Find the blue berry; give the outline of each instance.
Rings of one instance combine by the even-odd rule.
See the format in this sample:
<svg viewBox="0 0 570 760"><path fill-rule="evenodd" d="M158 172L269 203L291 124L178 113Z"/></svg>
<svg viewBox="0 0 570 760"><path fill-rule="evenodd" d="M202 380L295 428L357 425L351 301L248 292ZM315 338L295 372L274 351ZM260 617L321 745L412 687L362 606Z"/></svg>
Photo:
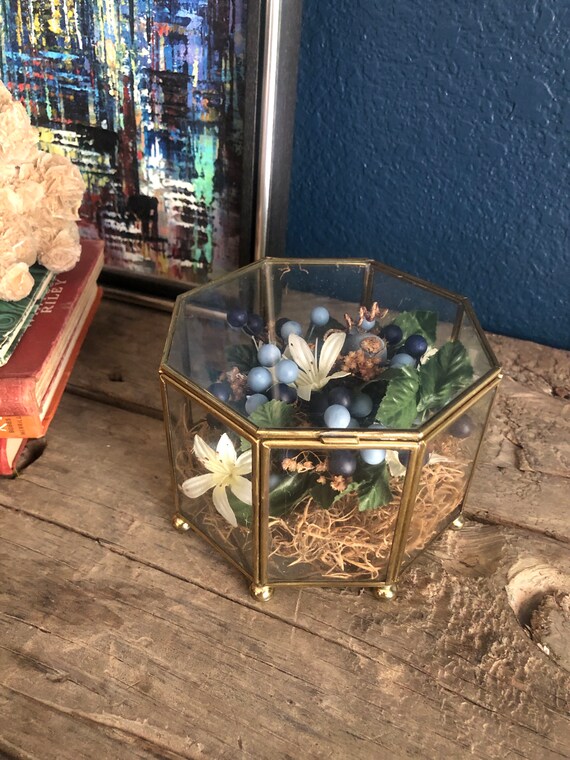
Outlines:
<svg viewBox="0 0 570 760"><path fill-rule="evenodd" d="M427 341L421 334L413 334L408 337L404 345L405 352L416 359L420 358L424 354L428 347Z"/></svg>
<svg viewBox="0 0 570 760"><path fill-rule="evenodd" d="M386 457L386 450L380 449L365 449L360 451L361 458L366 464L373 465L378 465L382 463Z"/></svg>
<svg viewBox="0 0 570 760"><path fill-rule="evenodd" d="M259 336L263 331L265 326L263 318L257 314L249 314L246 325L244 329L247 334L254 336Z"/></svg>
<svg viewBox="0 0 570 760"><path fill-rule="evenodd" d="M410 454L409 450L400 450L398 453L398 458L401 464L407 467L410 458ZM423 460L422 464L424 465L428 463L430 456L429 452L426 450Z"/></svg>
<svg viewBox="0 0 570 760"><path fill-rule="evenodd" d="M292 320L290 320L281 326L281 336L285 342L288 340L289 335L294 334L301 336L303 331L301 326L299 322Z"/></svg>
<svg viewBox="0 0 570 760"><path fill-rule="evenodd" d="M292 321L287 317L281 317L276 321L275 326L275 331L277 335L277 336L281 336L281 330L283 326L283 325L290 321Z"/></svg>
<svg viewBox="0 0 570 760"><path fill-rule="evenodd" d="M383 327L381 333L384 338L388 343L393 345L397 344L402 340L403 334L402 329L397 325L392 323Z"/></svg>
<svg viewBox="0 0 570 760"><path fill-rule="evenodd" d="M350 421L348 427L350 429L356 429L361 427L359 420L351 416Z"/></svg>
<svg viewBox="0 0 570 760"><path fill-rule="evenodd" d="M234 328L240 328L244 327L247 322L248 316L248 312L244 309L239 307L235 307L228 310L227 315L227 321L230 326Z"/></svg>
<svg viewBox="0 0 570 760"><path fill-rule="evenodd" d="M351 403L352 397L350 390L345 386L337 386L329 391L328 396L328 401L330 405L340 405L344 407L349 407Z"/></svg>
<svg viewBox="0 0 570 760"><path fill-rule="evenodd" d="M256 393L262 392L268 389L272 382L271 372L264 367L253 367L248 374L247 383L249 388Z"/></svg>
<svg viewBox="0 0 570 760"><path fill-rule="evenodd" d="M371 397L364 393L356 393L350 404L349 409L353 417L362 418L366 417L372 412L373 404Z"/></svg>
<svg viewBox="0 0 570 760"><path fill-rule="evenodd" d="M210 385L208 389L210 393L223 402L229 401L231 394L231 388L230 384L226 381L217 382Z"/></svg>
<svg viewBox="0 0 570 760"><path fill-rule="evenodd" d="M314 325L319 326L324 326L329 322L330 316L329 312L326 308L321 306L318 306L312 309L311 316L311 321Z"/></svg>
<svg viewBox="0 0 570 760"><path fill-rule="evenodd" d="M368 321L370 320L363 319L360 325L361 329L365 331L369 331L373 329L377 321L373 320Z"/></svg>
<svg viewBox="0 0 570 760"><path fill-rule="evenodd" d="M281 358L281 352L276 345L269 343L260 346L257 356L261 365L267 367L273 367Z"/></svg>
<svg viewBox="0 0 570 760"><path fill-rule="evenodd" d="M357 458L354 452L347 450L336 450L331 452L328 459L328 470L330 474L343 476L347 477L352 475L355 472L357 464Z"/></svg>
<svg viewBox="0 0 570 760"><path fill-rule="evenodd" d="M295 382L299 374L299 368L295 362L289 359L283 359L277 363L276 370L277 379L281 382L286 383L291 383Z"/></svg>
<svg viewBox="0 0 570 760"><path fill-rule="evenodd" d="M264 395L260 393L256 393L247 397L245 403L245 410L248 415L253 413L258 407L268 402L268 398Z"/></svg>
<svg viewBox="0 0 570 760"><path fill-rule="evenodd" d="M295 388L284 383L280 383L271 387L269 392L272 399L280 400L286 403L294 403L297 399L297 392Z"/></svg>
<svg viewBox="0 0 570 760"><path fill-rule="evenodd" d="M474 430L475 426L471 418L465 414L456 420L449 428L449 433L453 436L459 438L468 438Z"/></svg>
<svg viewBox="0 0 570 760"><path fill-rule="evenodd" d="M407 366L416 366L416 359L410 355L406 353L395 354L390 363L390 367L397 368Z"/></svg>
<svg viewBox="0 0 570 760"><path fill-rule="evenodd" d="M327 408L324 414L324 420L327 427L332 428L347 428L350 423L351 417L347 408L338 404L333 404Z"/></svg>

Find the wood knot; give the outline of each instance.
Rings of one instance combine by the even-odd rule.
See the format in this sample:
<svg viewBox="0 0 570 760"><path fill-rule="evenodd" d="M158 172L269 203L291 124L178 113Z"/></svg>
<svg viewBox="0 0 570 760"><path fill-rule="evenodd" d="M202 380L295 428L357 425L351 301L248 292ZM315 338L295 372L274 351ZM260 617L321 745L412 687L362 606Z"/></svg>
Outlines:
<svg viewBox="0 0 570 760"><path fill-rule="evenodd" d="M512 568L506 588L509 603L523 629L540 650L558 665L570 671L570 576L553 567L533 559L525 559Z"/></svg>

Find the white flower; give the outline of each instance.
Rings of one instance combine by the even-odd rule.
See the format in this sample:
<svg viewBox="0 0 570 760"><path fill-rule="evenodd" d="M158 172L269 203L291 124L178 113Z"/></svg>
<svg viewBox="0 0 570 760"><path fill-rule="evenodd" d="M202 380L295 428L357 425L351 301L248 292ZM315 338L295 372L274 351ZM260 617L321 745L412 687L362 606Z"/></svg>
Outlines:
<svg viewBox="0 0 570 760"><path fill-rule="evenodd" d="M31 291L34 285L34 280L27 265L23 262L19 262L11 265L5 270L0 278L0 300L13 301L18 301L27 296Z"/></svg>
<svg viewBox="0 0 570 760"><path fill-rule="evenodd" d="M38 254L38 262L44 266L52 272L59 273L71 270L75 266L81 255L80 239L77 224L71 223L59 230L51 242Z"/></svg>
<svg viewBox="0 0 570 760"><path fill-rule="evenodd" d="M337 332L331 334L324 342L319 356L318 352L318 342L315 343L314 354L304 339L294 334L289 335L288 344L290 356L300 369L299 375L295 383L299 397L304 400L310 400L311 392L322 389L330 380L346 376L348 372L341 371L328 375L334 365L343 347L347 334L343 332Z"/></svg>
<svg viewBox="0 0 570 760"><path fill-rule="evenodd" d="M252 505L252 482L243 476L252 472L252 454L250 449L237 458L235 449L228 435L224 433L220 438L215 451L197 434L194 439L194 452L201 463L209 472L204 475L195 476L183 482L181 488L185 495L193 499L199 497L213 487L213 502L216 509L233 527L237 526L236 517L230 505L226 491L228 487L237 498L247 504Z"/></svg>
<svg viewBox="0 0 570 760"><path fill-rule="evenodd" d="M70 220L75 220L79 218L79 210L86 185L79 170L67 157L56 154L41 152L34 164L34 169L38 181L42 182L46 197L44 207L55 217Z"/></svg>
<svg viewBox="0 0 570 760"><path fill-rule="evenodd" d="M398 452L394 450L387 450L386 455L386 461L388 465L390 472L391 476L397 478L401 477L406 474L407 469L405 465L403 465L398 456Z"/></svg>
<svg viewBox="0 0 570 760"><path fill-rule="evenodd" d="M391 477L400 478L406 474L407 468L400 460L397 451L393 450L389 450L386 454L386 461L389 467ZM439 454L431 453L425 465L432 466L438 463L446 463L451 461L449 458Z"/></svg>

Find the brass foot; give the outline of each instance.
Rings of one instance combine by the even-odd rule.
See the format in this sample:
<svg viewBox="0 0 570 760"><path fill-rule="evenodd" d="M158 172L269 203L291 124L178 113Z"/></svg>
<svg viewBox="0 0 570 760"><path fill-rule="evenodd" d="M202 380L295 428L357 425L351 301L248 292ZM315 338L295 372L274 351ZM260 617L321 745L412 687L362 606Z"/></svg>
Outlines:
<svg viewBox="0 0 570 760"><path fill-rule="evenodd" d="M375 597L380 600L385 600L389 601L395 599L397 595L397 588L396 584L390 584L384 586L372 588L372 592Z"/></svg>
<svg viewBox="0 0 570 760"><path fill-rule="evenodd" d="M450 528L454 530L459 530L463 528L465 524L465 520L462 515L460 515L450 524Z"/></svg>
<svg viewBox="0 0 570 760"><path fill-rule="evenodd" d="M274 592L274 588L272 586L264 585L257 585L252 583L249 588L251 596L256 600L266 602L270 600L273 596Z"/></svg>
<svg viewBox="0 0 570 760"><path fill-rule="evenodd" d="M191 527L189 523L180 513L175 513L172 519L172 524L174 528L182 532L188 531Z"/></svg>

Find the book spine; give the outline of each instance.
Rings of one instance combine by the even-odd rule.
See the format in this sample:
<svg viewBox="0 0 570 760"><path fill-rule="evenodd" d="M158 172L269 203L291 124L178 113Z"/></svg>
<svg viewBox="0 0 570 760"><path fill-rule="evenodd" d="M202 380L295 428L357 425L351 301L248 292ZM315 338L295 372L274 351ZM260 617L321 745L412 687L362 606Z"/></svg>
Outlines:
<svg viewBox="0 0 570 760"><path fill-rule="evenodd" d="M0 439L12 437L16 438L33 437L41 434L41 427L40 412L35 393L35 384L33 378L11 378L2 385L0 401Z"/></svg>
<svg viewBox="0 0 570 760"><path fill-rule="evenodd" d="M8 438L20 438L41 437L43 428L42 423L39 416L18 415L12 415L8 416L0 416L0 440Z"/></svg>

